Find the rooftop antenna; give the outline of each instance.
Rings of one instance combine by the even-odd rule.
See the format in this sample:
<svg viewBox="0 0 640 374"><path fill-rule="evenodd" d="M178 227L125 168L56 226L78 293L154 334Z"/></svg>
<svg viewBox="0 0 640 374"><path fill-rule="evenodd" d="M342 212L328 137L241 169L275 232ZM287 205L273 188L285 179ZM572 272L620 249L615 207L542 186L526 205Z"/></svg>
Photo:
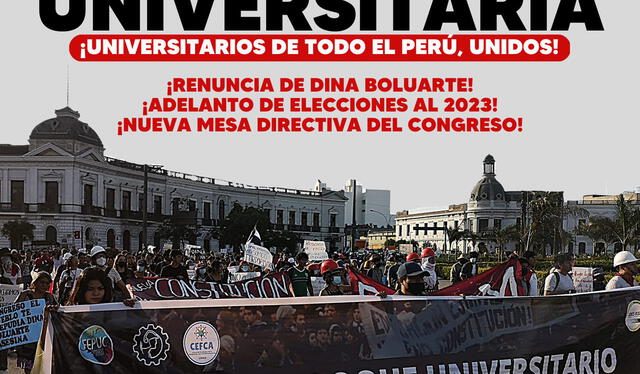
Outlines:
<svg viewBox="0 0 640 374"><path fill-rule="evenodd" d="M67 71L66 88L66 106L69 107L69 65L67 65Z"/></svg>

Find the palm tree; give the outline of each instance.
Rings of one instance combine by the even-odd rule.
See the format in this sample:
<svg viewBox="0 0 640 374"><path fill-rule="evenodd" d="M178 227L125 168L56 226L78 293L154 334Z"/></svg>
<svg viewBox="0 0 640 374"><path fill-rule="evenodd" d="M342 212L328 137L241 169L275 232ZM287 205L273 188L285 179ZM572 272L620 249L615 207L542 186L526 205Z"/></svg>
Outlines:
<svg viewBox="0 0 640 374"><path fill-rule="evenodd" d="M462 239L463 230L462 232L459 227L451 228L446 227L446 230L447 240L449 243L449 253L453 247L453 243L457 244L456 245L456 249L455 252L457 255L458 243L460 239Z"/></svg>
<svg viewBox="0 0 640 374"><path fill-rule="evenodd" d="M584 235L590 238L594 242L604 242L606 249L610 243L621 243L623 250L627 250L629 246L639 242L640 230L640 209L636 208L620 194L616 200L616 215L614 219L603 216L597 216L591 217L588 224L579 226L575 231L578 235Z"/></svg>
<svg viewBox="0 0 640 374"><path fill-rule="evenodd" d="M469 230L464 230L461 235L463 239L470 240L472 243L472 247L475 251L476 244L480 237L479 235Z"/></svg>

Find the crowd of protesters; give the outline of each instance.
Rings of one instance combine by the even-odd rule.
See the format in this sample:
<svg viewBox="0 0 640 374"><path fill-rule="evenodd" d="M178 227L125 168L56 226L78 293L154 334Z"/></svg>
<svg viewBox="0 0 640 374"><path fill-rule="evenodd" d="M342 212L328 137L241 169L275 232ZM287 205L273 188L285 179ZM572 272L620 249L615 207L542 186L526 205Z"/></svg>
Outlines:
<svg viewBox="0 0 640 374"><path fill-rule="evenodd" d="M206 255L201 252L187 256L181 250L170 250L159 253L144 251L132 253L95 246L90 249L18 251L5 248L0 249L0 283L17 285L22 284L25 288L16 301L43 299L48 306L95 304L113 302L121 302L131 307L137 302L126 285L129 280L150 277L159 277L222 283L231 283L233 273L251 273L286 272L290 278L291 294L297 297L349 295L352 291L346 269L350 267L373 280L394 290L400 295L426 296L441 287L436 271L437 255L431 248L407 255L385 252L349 255L335 252L329 260L310 264L307 253L301 252L294 256L278 255L271 268L264 269L244 261L240 254L220 254ZM297 307L287 306L243 309L239 315L233 315L228 311L220 311L217 317L222 336L220 357L215 364L217 368L238 366L242 362L252 362L258 365L275 366L298 362L308 356L320 361L331 358L322 356L333 345L345 345L341 359L366 358L369 353L365 341L358 309L351 310L344 315L337 315L334 305L319 306L311 304ZM575 293L571 273L575 260L570 254L556 255L554 266L545 278L543 289L539 293L534 252L526 252L520 257L513 255L521 263L523 286L529 296ZM634 276L640 273L633 253L622 251L614 257L614 266L618 272L607 285L606 289L637 286ZM460 256L450 271L450 282L456 284L478 275L478 252L472 252L467 256ZM18 366L28 374L33 364L35 344L18 347ZM238 341L256 340L249 343L254 350L242 352L246 357L235 357L235 347ZM603 272L597 271L594 275L594 290L605 289ZM262 347L256 343L261 333L273 334L268 346ZM321 277L325 287L315 293L312 284L312 276ZM0 352L0 374L6 371L7 350Z"/></svg>

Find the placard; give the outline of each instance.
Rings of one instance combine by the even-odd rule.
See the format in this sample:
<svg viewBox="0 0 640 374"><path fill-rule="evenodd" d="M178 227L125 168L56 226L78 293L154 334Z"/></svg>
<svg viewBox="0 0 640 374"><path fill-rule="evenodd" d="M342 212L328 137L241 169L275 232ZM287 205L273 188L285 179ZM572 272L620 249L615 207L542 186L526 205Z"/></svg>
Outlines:
<svg viewBox="0 0 640 374"><path fill-rule="evenodd" d="M328 259L328 255L326 251L326 245L324 241L315 241L305 240L303 247L304 252L308 254L309 258L309 261L322 261Z"/></svg>
<svg viewBox="0 0 640 374"><path fill-rule="evenodd" d="M580 293L585 292L593 292L593 273L594 269L590 267L572 267L572 277L574 285L576 292Z"/></svg>
<svg viewBox="0 0 640 374"><path fill-rule="evenodd" d="M259 266L263 268L268 268L272 267L273 261L273 256L267 248L251 243L247 243L245 246L245 255L243 259L245 261Z"/></svg>

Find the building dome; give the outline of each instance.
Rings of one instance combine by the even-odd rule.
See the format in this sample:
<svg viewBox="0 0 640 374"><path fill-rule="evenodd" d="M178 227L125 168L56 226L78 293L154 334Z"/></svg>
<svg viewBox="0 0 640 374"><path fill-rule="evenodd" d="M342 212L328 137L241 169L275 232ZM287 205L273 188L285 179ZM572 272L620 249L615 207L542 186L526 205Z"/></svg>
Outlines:
<svg viewBox="0 0 640 374"><path fill-rule="evenodd" d="M36 126L31 133L29 139L30 143L41 143L44 141L58 142L62 141L64 142L71 141L84 143L88 145L103 148L103 143L95 131L87 124L79 120L80 113L68 107L55 111L56 117L44 121Z"/></svg>
<svg viewBox="0 0 640 374"><path fill-rule="evenodd" d="M484 173L483 177L474 187L471 192L470 199L472 201L505 201L505 191L502 185L495 177L495 170L494 168L495 160L492 155L488 155L483 162L484 168Z"/></svg>

